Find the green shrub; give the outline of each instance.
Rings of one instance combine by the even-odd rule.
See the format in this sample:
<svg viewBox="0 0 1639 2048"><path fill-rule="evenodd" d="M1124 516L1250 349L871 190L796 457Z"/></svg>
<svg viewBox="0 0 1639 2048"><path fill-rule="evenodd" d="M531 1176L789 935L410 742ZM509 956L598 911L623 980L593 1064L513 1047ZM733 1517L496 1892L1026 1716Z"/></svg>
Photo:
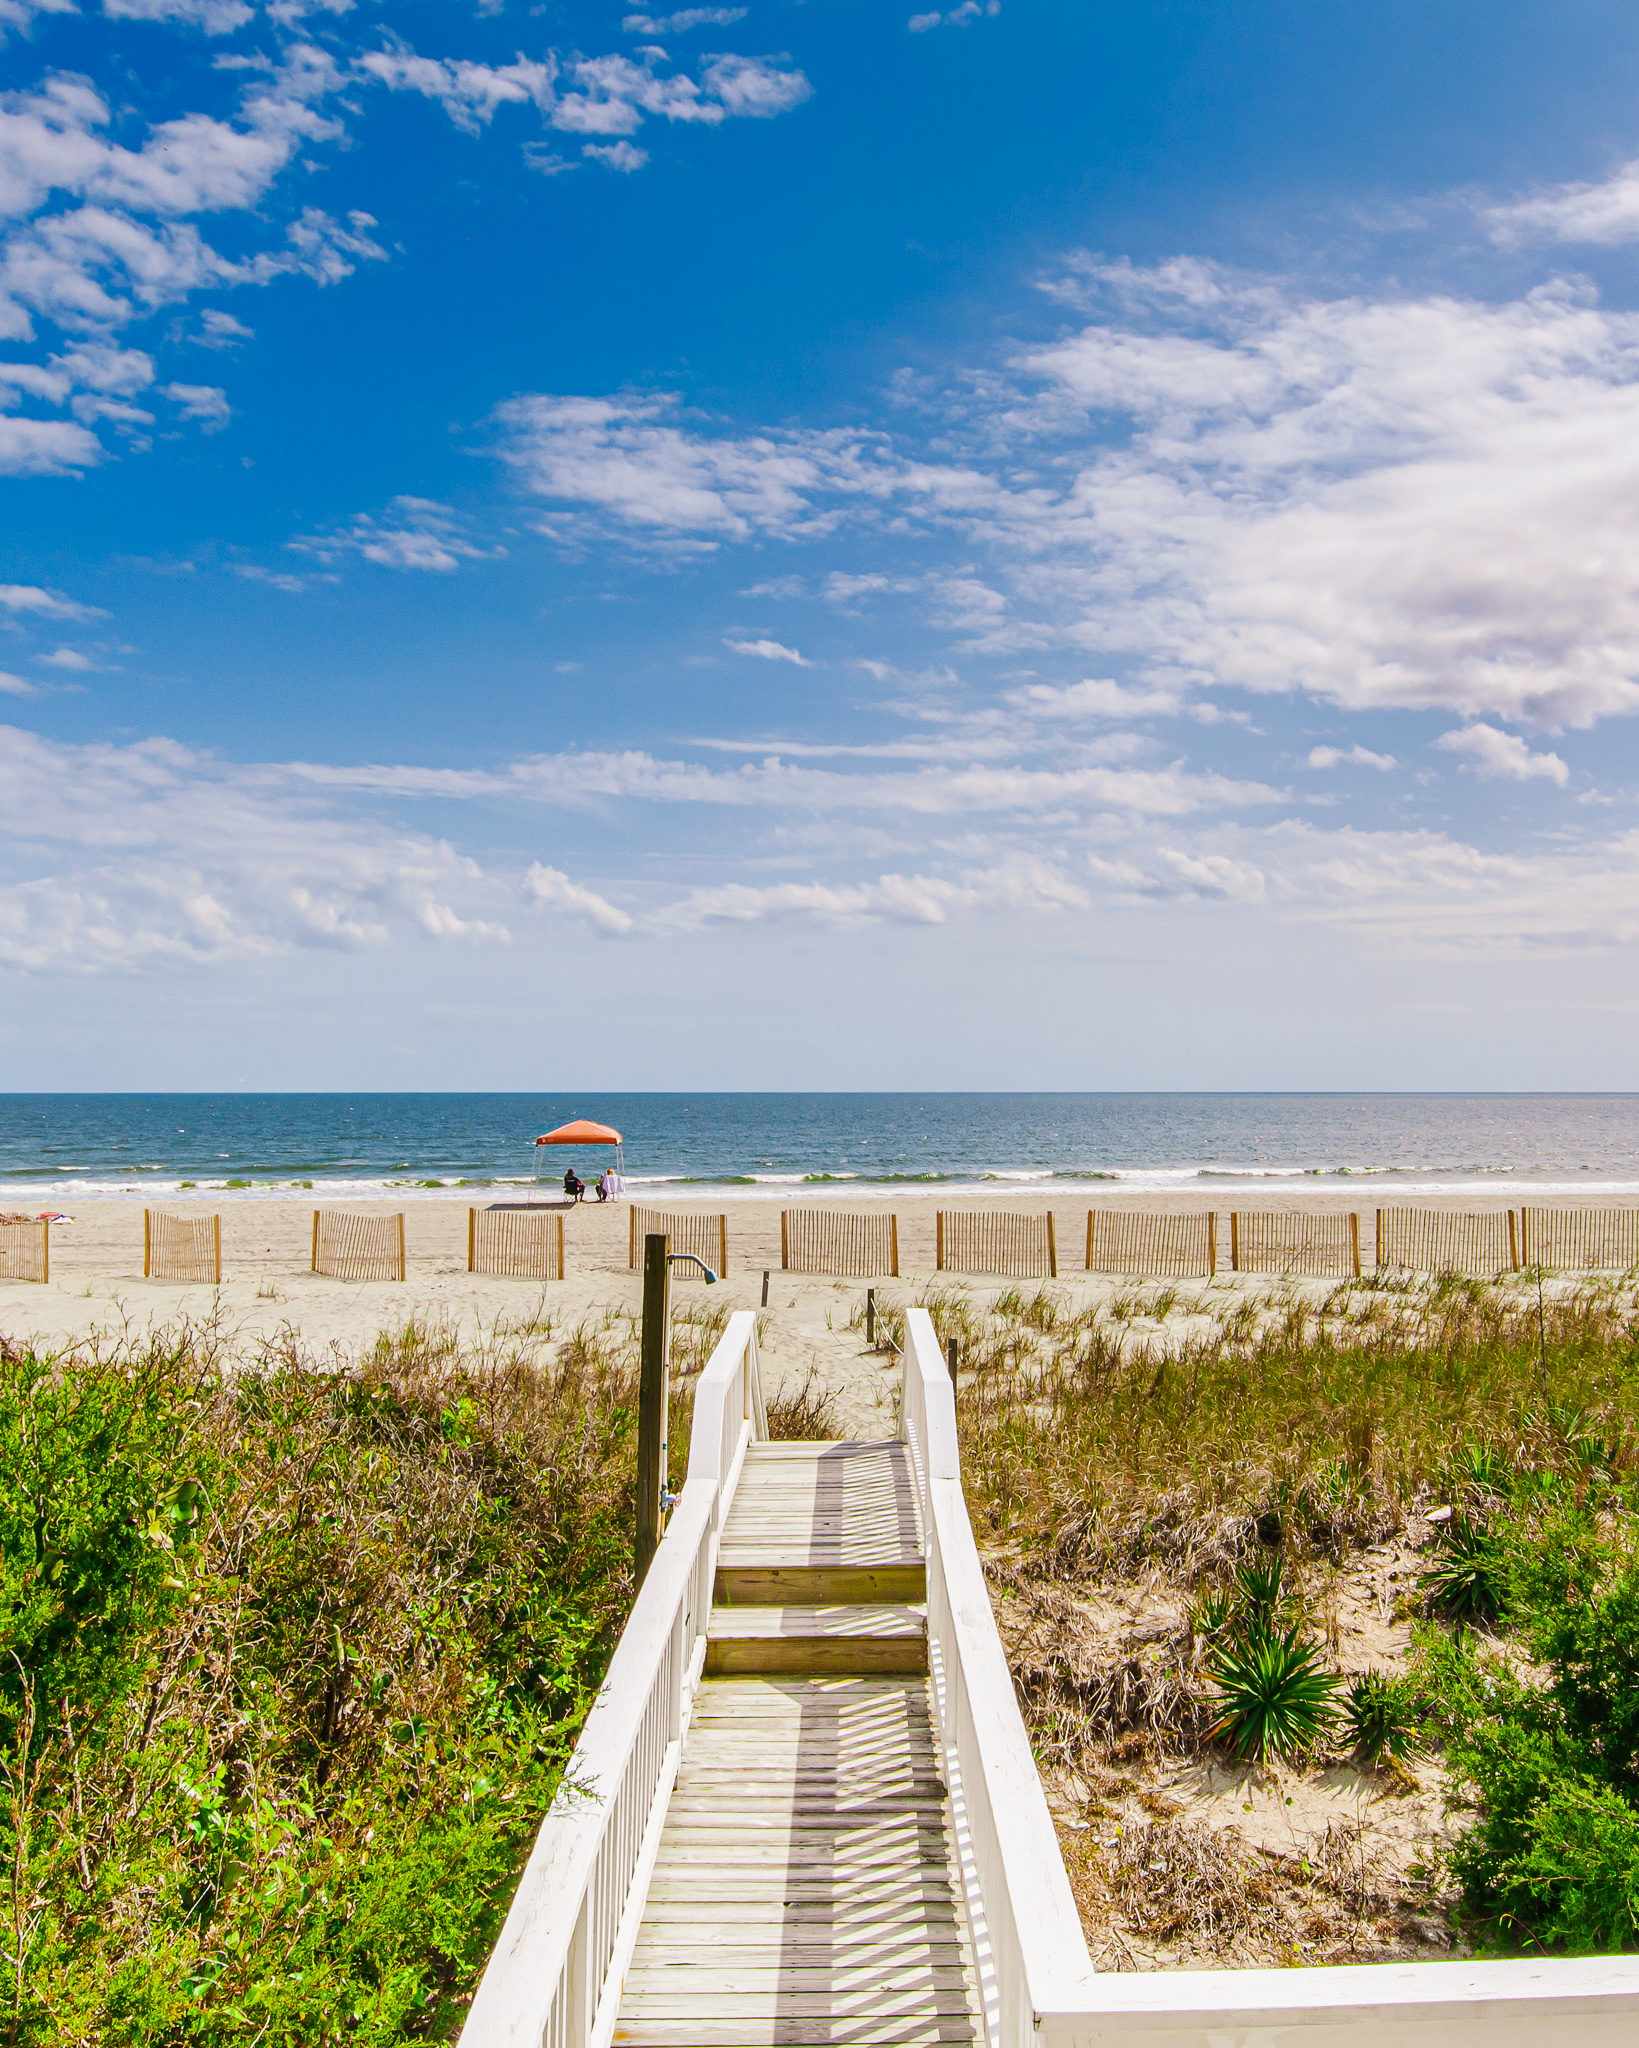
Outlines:
<svg viewBox="0 0 1639 2048"><path fill-rule="evenodd" d="M479 1369L413 1326L383 1343L362 1370L316 1372L292 1354L247 1366L191 1331L106 1356L22 1357L0 1350L0 1941L0 2036L17 2048L220 2048L253 2041L272 2048L449 2037L505 1909L516 1868L558 1779L628 1603L634 1387L620 1358L523 1352Z"/></svg>
<svg viewBox="0 0 1639 2048"><path fill-rule="evenodd" d="M1484 1528L1465 1515L1455 1515L1447 1526L1434 1558L1420 1576L1420 1590L1432 1610L1453 1621L1459 1629L1489 1623L1496 1619L1506 1603L1505 1563L1498 1546Z"/></svg>
<svg viewBox="0 0 1639 2048"><path fill-rule="evenodd" d="M1402 1683L1372 1669L1349 1680L1341 1708L1342 1727L1353 1753L1362 1761L1374 1764L1384 1757L1397 1761L1409 1754L1415 1743L1415 1707L1408 1690Z"/></svg>

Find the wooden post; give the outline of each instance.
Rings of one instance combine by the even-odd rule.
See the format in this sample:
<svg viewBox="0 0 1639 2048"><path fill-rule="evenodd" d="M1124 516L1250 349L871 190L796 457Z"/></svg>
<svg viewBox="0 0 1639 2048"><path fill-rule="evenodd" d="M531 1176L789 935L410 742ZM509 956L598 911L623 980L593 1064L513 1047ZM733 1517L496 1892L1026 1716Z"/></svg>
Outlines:
<svg viewBox="0 0 1639 2048"><path fill-rule="evenodd" d="M874 1288L867 1288L866 1329L867 1342L873 1349L875 1342L875 1327L876 1313Z"/></svg>
<svg viewBox="0 0 1639 2048"><path fill-rule="evenodd" d="M1231 1226L1231 1271L1240 1271L1239 1247L1238 1212L1231 1212L1230 1220Z"/></svg>
<svg viewBox="0 0 1639 2048"><path fill-rule="evenodd" d="M315 1208L313 1220L312 1245L312 1271L316 1274L319 1270L318 1266L320 1239L320 1211Z"/></svg>
<svg viewBox="0 0 1639 2048"><path fill-rule="evenodd" d="M1090 1272L1093 1268L1094 1234L1094 1210L1089 1207L1087 1225L1086 1250L1086 1270Z"/></svg>
<svg viewBox="0 0 1639 2048"><path fill-rule="evenodd" d="M1514 1270L1518 1270L1520 1265L1519 1249L1516 1234L1516 1221L1514 1209L1510 1208L1507 1212L1510 1267Z"/></svg>
<svg viewBox="0 0 1639 2048"><path fill-rule="evenodd" d="M947 1361L949 1373L953 1386L957 1383L958 1363L958 1339L951 1336L947 1341Z"/></svg>
<svg viewBox="0 0 1639 2048"><path fill-rule="evenodd" d="M788 1239L788 1212L782 1208L781 1217L781 1270L788 1270L789 1264Z"/></svg>
<svg viewBox="0 0 1639 2048"><path fill-rule="evenodd" d="M218 1212L213 1218L214 1276L215 1284L219 1287L221 1283L221 1218Z"/></svg>
<svg viewBox="0 0 1639 2048"><path fill-rule="evenodd" d="M727 1237L726 1226L727 1220L726 1212L719 1215L719 1256L718 1271L720 1279L726 1275L726 1249Z"/></svg>
<svg viewBox="0 0 1639 2048"><path fill-rule="evenodd" d="M1055 1224L1052 1210L1047 1213L1047 1234L1050 1277L1057 1278L1057 1265Z"/></svg>
<svg viewBox="0 0 1639 2048"><path fill-rule="evenodd" d="M899 1257L897 1227L897 1213L890 1215L891 1271L892 1276L897 1278L899 1274Z"/></svg>
<svg viewBox="0 0 1639 2048"><path fill-rule="evenodd" d="M766 1308L768 1303L770 1276L770 1269L764 1269L762 1281L761 1306Z"/></svg>
<svg viewBox="0 0 1639 2048"><path fill-rule="evenodd" d="M1207 1212L1208 1278L1215 1278L1216 1270L1216 1212Z"/></svg>
<svg viewBox="0 0 1639 2048"><path fill-rule="evenodd" d="M641 1587L663 1533L663 1492L666 1474L669 1342L669 1239L661 1233L645 1236L643 1275L634 1577L636 1587Z"/></svg>
<svg viewBox="0 0 1639 2048"><path fill-rule="evenodd" d="M151 1247L152 1243L151 1220L151 1212L145 1207L144 1214L144 1279L151 1278Z"/></svg>
<svg viewBox="0 0 1639 2048"><path fill-rule="evenodd" d="M637 1213L635 1204L629 1211L629 1268L635 1269L637 1263L636 1254L636 1229Z"/></svg>
<svg viewBox="0 0 1639 2048"><path fill-rule="evenodd" d="M561 1282L565 1276L564 1231L564 1218L560 1215L555 1219L557 1226L557 1277Z"/></svg>
<svg viewBox="0 0 1639 2048"><path fill-rule="evenodd" d="M1358 1212L1351 1212L1349 1217L1351 1246L1354 1277L1359 1278L1361 1274L1361 1267Z"/></svg>
<svg viewBox="0 0 1639 2048"><path fill-rule="evenodd" d="M1376 1244L1376 1270L1381 1272L1384 1264L1385 1238L1385 1212L1380 1206L1376 1211L1376 1228L1375 1232Z"/></svg>
<svg viewBox="0 0 1639 2048"><path fill-rule="evenodd" d="M944 1234L945 1216L943 1211L936 1211L936 1271L942 1271L944 1267Z"/></svg>
<svg viewBox="0 0 1639 2048"><path fill-rule="evenodd" d="M469 1207L468 1260L468 1274L476 1272L476 1207Z"/></svg>
<svg viewBox="0 0 1639 2048"><path fill-rule="evenodd" d="M1531 1262L1528 1222L1528 1210L1522 1205L1519 1211L1519 1255L1521 1267L1528 1266Z"/></svg>
<svg viewBox="0 0 1639 2048"><path fill-rule="evenodd" d="M49 1240L50 1224L49 1219L42 1219L42 1283L49 1283Z"/></svg>
<svg viewBox="0 0 1639 2048"><path fill-rule="evenodd" d="M405 1221L404 1212L398 1212L396 1219L397 1230L398 1263L399 1267L398 1278L402 1282L406 1277L405 1242Z"/></svg>

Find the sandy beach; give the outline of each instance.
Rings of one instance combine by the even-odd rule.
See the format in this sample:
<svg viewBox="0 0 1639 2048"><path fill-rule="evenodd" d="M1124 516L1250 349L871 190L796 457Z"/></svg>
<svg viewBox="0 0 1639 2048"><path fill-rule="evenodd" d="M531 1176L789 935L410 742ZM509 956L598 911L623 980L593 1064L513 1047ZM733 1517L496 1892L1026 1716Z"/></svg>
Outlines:
<svg viewBox="0 0 1639 2048"><path fill-rule="evenodd" d="M183 1318L215 1317L234 1344L248 1348L289 1330L312 1355L355 1355L384 1330L412 1318L455 1327L469 1344L512 1324L548 1319L559 1331L606 1310L637 1311L642 1286L628 1264L629 1204L542 1204L565 1219L565 1279L543 1282L472 1275L467 1270L468 1202L420 1196L405 1200L406 1281L341 1282L310 1271L313 1202L263 1199L168 1205L169 1213L222 1216L221 1289L143 1279L143 1204L109 1198L64 1206L71 1219L52 1228L50 1284L0 1280L0 1335L51 1342L144 1333ZM765 1269L770 1273L764 1361L771 1384L802 1377L812 1368L838 1396L849 1428L869 1433L888 1410L895 1374L847 1325L866 1283L780 1271L780 1197L671 1205L727 1214L729 1264L711 1302L759 1308ZM1096 1200L1015 1196L978 1203L931 1196L829 1198L826 1207L894 1213L898 1220L901 1278L876 1283L884 1297L908 1299L935 1276L936 1212L943 1206L1054 1214L1060 1261L1059 1288L1078 1305L1105 1298L1127 1283L1081 1270L1088 1206L1158 1214L1197 1212L1209 1205L1198 1195L1103 1193ZM1296 1201L1284 1190L1259 1199L1220 1193L1219 1230L1223 1242L1229 1208L1360 1214L1362 1243L1371 1242L1375 1208L1349 1191L1326 1190ZM1416 1194L1421 1205L1473 1212L1507 1206L1495 1188ZM1182 1292L1269 1287L1270 1281L1221 1273L1215 1282L1182 1282ZM326 1204L354 1214L391 1214L399 1206L376 1202ZM675 1297L679 1303L707 1294L703 1281L678 1277ZM977 1277L956 1282L986 1297L1007 1283ZM1574 1205L1602 1206L1595 1196Z"/></svg>

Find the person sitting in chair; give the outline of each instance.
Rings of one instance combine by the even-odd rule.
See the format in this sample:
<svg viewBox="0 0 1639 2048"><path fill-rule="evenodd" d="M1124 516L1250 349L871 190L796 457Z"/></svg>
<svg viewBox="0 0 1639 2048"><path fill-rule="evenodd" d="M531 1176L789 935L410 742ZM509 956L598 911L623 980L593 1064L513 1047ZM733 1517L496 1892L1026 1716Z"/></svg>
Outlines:
<svg viewBox="0 0 1639 2048"><path fill-rule="evenodd" d="M564 1193L573 1201L578 1203L584 1195L584 1183L580 1180L571 1166L566 1170L563 1181Z"/></svg>
<svg viewBox="0 0 1639 2048"><path fill-rule="evenodd" d="M612 1169L606 1169L595 1184L595 1189L598 1201L602 1203L610 1199L614 1191L613 1185L615 1176Z"/></svg>

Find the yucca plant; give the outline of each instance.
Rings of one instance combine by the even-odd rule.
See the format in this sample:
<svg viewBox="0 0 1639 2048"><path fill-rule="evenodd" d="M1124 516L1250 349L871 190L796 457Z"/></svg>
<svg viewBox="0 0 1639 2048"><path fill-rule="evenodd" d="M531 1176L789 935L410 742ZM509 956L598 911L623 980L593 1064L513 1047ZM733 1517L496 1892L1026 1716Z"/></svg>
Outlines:
<svg viewBox="0 0 1639 2048"><path fill-rule="evenodd" d="M1271 1754L1287 1759L1313 1748L1331 1727L1336 1716L1335 1697L1343 1681L1320 1667L1320 1646L1300 1641L1296 1626L1283 1633L1256 1625L1238 1639L1214 1647L1207 1666L1223 1710L1208 1738L1222 1737L1235 1756L1262 1762Z"/></svg>
<svg viewBox="0 0 1639 2048"><path fill-rule="evenodd" d="M1379 1671L1369 1670L1350 1679L1340 1710L1344 1729L1354 1755L1363 1762L1375 1763L1384 1757L1397 1762L1416 1746L1412 1703L1405 1687Z"/></svg>
<svg viewBox="0 0 1639 2048"><path fill-rule="evenodd" d="M1255 1558L1239 1567L1235 1577L1236 1601L1246 1627L1251 1631L1269 1632L1273 1629L1282 1594L1283 1560L1279 1550Z"/></svg>
<svg viewBox="0 0 1639 2048"><path fill-rule="evenodd" d="M1448 1524L1437 1555L1420 1576L1419 1587L1431 1610L1451 1619L1458 1631L1494 1620L1505 1603L1506 1589L1501 1551L1483 1526L1460 1514Z"/></svg>

